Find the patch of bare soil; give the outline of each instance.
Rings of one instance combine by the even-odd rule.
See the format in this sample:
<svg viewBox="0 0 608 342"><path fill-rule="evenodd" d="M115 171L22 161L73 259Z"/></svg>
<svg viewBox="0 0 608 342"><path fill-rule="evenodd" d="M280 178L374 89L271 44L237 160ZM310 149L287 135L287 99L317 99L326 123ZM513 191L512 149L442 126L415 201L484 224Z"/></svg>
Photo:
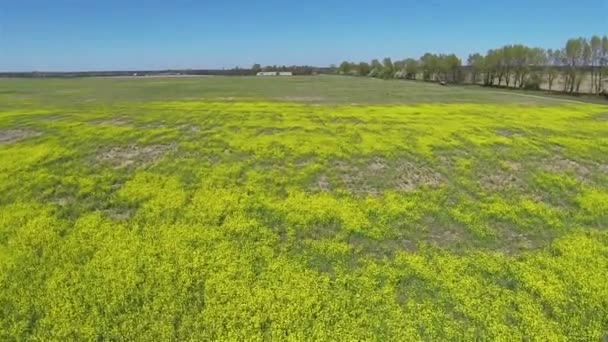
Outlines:
<svg viewBox="0 0 608 342"><path fill-rule="evenodd" d="M433 244L440 247L452 247L460 242L464 240L464 233L451 230L442 230L434 229L428 236L429 241Z"/></svg>
<svg viewBox="0 0 608 342"><path fill-rule="evenodd" d="M397 165L398 177L394 182L396 189L407 192L415 190L422 186L427 186L432 188L440 186L444 181L443 176L429 167L421 165L408 161L400 161Z"/></svg>
<svg viewBox="0 0 608 342"><path fill-rule="evenodd" d="M356 164L344 161L335 161L332 166L333 171L337 174L343 186L351 192L358 195L378 195L385 191L393 191L410 192L424 186L433 187L437 187L444 183L445 179L442 175L428 166L413 161L400 159L390 160L378 157L374 157L365 163Z"/></svg>
<svg viewBox="0 0 608 342"><path fill-rule="evenodd" d="M533 241L529 237L524 234L511 231L503 231L499 232L501 239L504 243L506 250L510 252L514 252L520 250L529 250L537 247Z"/></svg>
<svg viewBox="0 0 608 342"><path fill-rule="evenodd" d="M56 197L52 199L52 202L62 207L64 207L68 206L72 204L76 201L74 197L70 196L59 196L61 197Z"/></svg>
<svg viewBox="0 0 608 342"><path fill-rule="evenodd" d="M147 129L156 129L167 128L168 126L165 121L154 121L152 122L148 122L139 126L140 127Z"/></svg>
<svg viewBox="0 0 608 342"><path fill-rule="evenodd" d="M185 132L193 133L197 133L200 132L200 127L195 125L189 124L182 124L178 126L179 129Z"/></svg>
<svg viewBox="0 0 608 342"><path fill-rule="evenodd" d="M497 248L503 252L510 255L516 255L522 252L536 249L544 247L549 244L550 244L551 240L546 238L540 239L532 235L521 232L508 225L496 223L493 226L497 234L497 240L499 244Z"/></svg>
<svg viewBox="0 0 608 342"><path fill-rule="evenodd" d="M298 168L303 168L308 166L314 163L315 159L311 157L305 157L299 159L295 162L295 166Z"/></svg>
<svg viewBox="0 0 608 342"><path fill-rule="evenodd" d="M36 131L28 130L15 129L13 130L0 130L0 144L7 144L17 142L28 138L35 137L41 135L41 133Z"/></svg>
<svg viewBox="0 0 608 342"><path fill-rule="evenodd" d="M127 126L131 124L132 123L129 119L125 118L111 118L113 119L109 119L95 120L91 122L94 124L99 125L120 126Z"/></svg>
<svg viewBox="0 0 608 342"><path fill-rule="evenodd" d="M525 188L525 184L522 173L523 171L523 167L520 162L512 161L505 161L502 168L498 169L492 169L492 168L484 170L479 176L479 183L486 191L497 192L513 189L521 189Z"/></svg>
<svg viewBox="0 0 608 342"><path fill-rule="evenodd" d="M516 172L520 171L522 168L522 167L521 163L513 161L506 161L505 164L509 171Z"/></svg>
<svg viewBox="0 0 608 342"><path fill-rule="evenodd" d="M140 166L148 166L154 164L166 154L175 150L177 146L173 144L155 145L141 146L133 144L125 147L114 147L104 151L97 155L97 161L108 163L112 165L117 169L122 168Z"/></svg>
<svg viewBox="0 0 608 342"><path fill-rule="evenodd" d="M501 136L511 138L519 137L523 137L524 136L523 132L511 129L503 128L496 130L496 133Z"/></svg>
<svg viewBox="0 0 608 342"><path fill-rule="evenodd" d="M483 188L490 191L502 191L515 188L519 188L521 185L521 180L515 173L503 171L502 170L481 176L480 182Z"/></svg>
<svg viewBox="0 0 608 342"><path fill-rule="evenodd" d="M589 178L590 172L588 167L576 161L558 155L553 156L553 157L543 161L541 166L547 171L558 173L570 172L575 174L579 180L585 180Z"/></svg>
<svg viewBox="0 0 608 342"><path fill-rule="evenodd" d="M603 113L598 115L594 117L596 119L594 120L603 121L608 121L608 111L607 113Z"/></svg>
<svg viewBox="0 0 608 342"><path fill-rule="evenodd" d="M280 97L279 99L281 100L297 102L321 102L325 100L325 98L320 96L287 96L285 97Z"/></svg>
<svg viewBox="0 0 608 342"><path fill-rule="evenodd" d="M66 117L65 115L55 114L51 115L48 115L42 116L38 118L39 121L48 122L54 122L62 120Z"/></svg>
<svg viewBox="0 0 608 342"><path fill-rule="evenodd" d="M379 194L379 190L368 183L369 179L366 179L365 174L358 166L350 164L344 161L335 161L332 167L339 177L342 185L351 192L358 195L375 195Z"/></svg>
<svg viewBox="0 0 608 342"><path fill-rule="evenodd" d="M258 130L258 135L272 135L280 133L284 131L284 129L272 127L266 127Z"/></svg>
<svg viewBox="0 0 608 342"><path fill-rule="evenodd" d="M439 168L443 169L447 169L449 170L456 167L456 163L458 159L462 159L469 158L469 154L464 150L452 150L450 151L441 151L435 152L435 162Z"/></svg>
<svg viewBox="0 0 608 342"><path fill-rule="evenodd" d="M368 168L371 172L378 172L383 170L387 168L387 164L385 159L381 158L373 158L371 162L369 163Z"/></svg>
<svg viewBox="0 0 608 342"><path fill-rule="evenodd" d="M316 181L314 186L315 190L323 192L328 192L331 190L331 186L329 180L326 175L320 175L322 176L318 177Z"/></svg>
<svg viewBox="0 0 608 342"><path fill-rule="evenodd" d="M122 221L130 219L133 215L134 214L134 210L130 209L118 208L113 208L109 209L103 211L108 217L117 221Z"/></svg>

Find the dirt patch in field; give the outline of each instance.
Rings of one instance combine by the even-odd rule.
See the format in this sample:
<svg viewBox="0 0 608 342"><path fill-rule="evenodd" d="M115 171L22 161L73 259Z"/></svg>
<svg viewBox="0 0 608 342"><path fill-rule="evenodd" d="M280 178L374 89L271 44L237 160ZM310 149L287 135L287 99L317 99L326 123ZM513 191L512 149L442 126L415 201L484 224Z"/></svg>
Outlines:
<svg viewBox="0 0 608 342"><path fill-rule="evenodd" d="M522 183L521 179L514 173L503 171L498 171L492 173L481 176L480 182L483 188L490 191L502 191L521 187Z"/></svg>
<svg viewBox="0 0 608 342"><path fill-rule="evenodd" d="M367 194L376 195L379 191L369 185L366 181L364 172L357 166L344 161L336 161L332 166L333 171L338 175L340 184L341 185L351 192L359 195L363 195Z"/></svg>
<svg viewBox="0 0 608 342"><path fill-rule="evenodd" d="M317 191L324 192L328 192L331 190L331 186L328 177L325 175L320 175L316 180L315 184L315 188Z"/></svg>
<svg viewBox="0 0 608 342"><path fill-rule="evenodd" d="M382 158L373 158L371 162L369 163L368 168L371 172L379 172L387 168L387 163L385 162L387 161Z"/></svg>
<svg viewBox="0 0 608 342"><path fill-rule="evenodd" d="M120 126L127 126L132 124L132 123L129 119L125 118L119 118L121 117L117 118L107 119L95 120L91 122L94 124L99 125Z"/></svg>
<svg viewBox="0 0 608 342"><path fill-rule="evenodd" d="M0 130L0 144L7 144L17 142L29 138L35 137L41 135L41 133L36 131L28 130L15 129L13 130Z"/></svg>
<svg viewBox="0 0 608 342"><path fill-rule="evenodd" d="M509 255L517 255L523 252L545 247L551 243L552 238L548 237L544 237L540 238L532 234L520 231L507 224L501 223L494 223L493 228L496 233L496 236L494 248L503 252Z"/></svg>
<svg viewBox="0 0 608 342"><path fill-rule="evenodd" d="M441 174L426 166L421 165L408 161L400 161L396 168L399 175L394 184L397 189L403 191L412 191L422 186L427 186L433 188L440 186L444 180Z"/></svg>
<svg viewBox="0 0 608 342"><path fill-rule="evenodd" d="M273 127L266 127L258 130L257 133L259 135L273 135L278 134L284 131L284 129Z"/></svg>
<svg viewBox="0 0 608 342"><path fill-rule="evenodd" d="M457 244L465 240L464 233L451 230L441 230L435 229L429 234L428 239L433 245L444 248L453 247Z"/></svg>
<svg viewBox="0 0 608 342"><path fill-rule="evenodd" d="M59 197L54 197L52 200L52 202L58 205L58 206L65 207L70 205L76 202L76 200L74 197L70 196L57 196Z"/></svg>
<svg viewBox="0 0 608 342"><path fill-rule="evenodd" d="M544 170L556 173L562 173L566 172L575 174L579 180L587 180L591 172L588 167L576 161L563 157L559 155L556 155L551 158L547 159L542 162L541 166Z"/></svg>
<svg viewBox="0 0 608 342"><path fill-rule="evenodd" d="M277 98L280 100L298 102L322 102L326 100L324 97L318 96L285 96L287 97L283 97Z"/></svg>
<svg viewBox="0 0 608 342"><path fill-rule="evenodd" d="M496 129L496 133L501 136L510 138L523 137L524 135L524 133L520 131L506 128Z"/></svg>
<svg viewBox="0 0 608 342"><path fill-rule="evenodd" d="M506 161L505 164L506 168L510 171L513 172L517 172L521 170L522 168L522 167L521 163L513 161Z"/></svg>
<svg viewBox="0 0 608 342"><path fill-rule="evenodd" d="M147 122L139 125L139 127L147 129L158 129L167 128L168 126L166 122L164 121L150 121L152 122Z"/></svg>
<svg viewBox="0 0 608 342"><path fill-rule="evenodd" d="M135 210L131 209L117 208L112 208L110 209L104 210L104 214L105 214L110 218L117 221L122 221L130 219L133 215Z"/></svg>
<svg viewBox="0 0 608 342"><path fill-rule="evenodd" d="M53 114L51 115L47 115L39 117L38 120L44 122L53 122L60 121L66 118L66 116L65 115L57 114Z"/></svg>
<svg viewBox="0 0 608 342"><path fill-rule="evenodd" d="M604 113L594 116L594 119L600 121L608 121L608 113Z"/></svg>
<svg viewBox="0 0 608 342"><path fill-rule="evenodd" d="M523 168L521 163L514 161L503 161L501 168L488 168L480 171L478 175L479 183L484 190L492 192L497 192L513 189L524 189L526 186L524 181Z"/></svg>
<svg viewBox="0 0 608 342"><path fill-rule="evenodd" d="M154 164L166 154L173 151L178 147L174 144L154 145L142 146L133 144L125 147L114 147L101 152L97 156L98 161L111 164L116 169L129 167L142 166L148 166Z"/></svg>
<svg viewBox="0 0 608 342"><path fill-rule="evenodd" d="M429 187L434 188L439 186L445 182L444 177L439 173L428 166L414 161L401 159L387 159L379 157L375 157L363 162L336 161L332 164L331 169L332 173L336 175L338 181L342 187L355 194L360 195L378 195L386 191L412 192L422 187Z"/></svg>
<svg viewBox="0 0 608 342"><path fill-rule="evenodd" d="M498 233L499 237L502 242L504 247L502 249L510 254L514 254L523 250L530 250L538 247L536 243L530 239L527 235L510 230L499 230Z"/></svg>
<svg viewBox="0 0 608 342"><path fill-rule="evenodd" d="M455 149L453 150L439 150L434 152L434 164L441 169L450 170L457 166L457 160L469 159L471 157L467 151L460 149Z"/></svg>
<svg viewBox="0 0 608 342"><path fill-rule="evenodd" d="M177 127L182 131L192 133L197 133L201 130L199 126L191 124L182 124Z"/></svg>
<svg viewBox="0 0 608 342"><path fill-rule="evenodd" d="M303 168L308 166L314 163L315 161L316 160L312 157L306 157L304 158L299 158L295 163L295 167L299 168Z"/></svg>

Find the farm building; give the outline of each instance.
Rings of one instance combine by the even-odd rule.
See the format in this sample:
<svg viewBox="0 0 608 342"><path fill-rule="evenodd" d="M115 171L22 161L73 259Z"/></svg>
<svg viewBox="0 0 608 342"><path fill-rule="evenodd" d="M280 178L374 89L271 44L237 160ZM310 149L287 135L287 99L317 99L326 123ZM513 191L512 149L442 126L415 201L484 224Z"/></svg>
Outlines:
<svg viewBox="0 0 608 342"><path fill-rule="evenodd" d="M267 71L265 72L259 72L258 71L257 76L291 76L294 74L291 72L283 72L271 71Z"/></svg>

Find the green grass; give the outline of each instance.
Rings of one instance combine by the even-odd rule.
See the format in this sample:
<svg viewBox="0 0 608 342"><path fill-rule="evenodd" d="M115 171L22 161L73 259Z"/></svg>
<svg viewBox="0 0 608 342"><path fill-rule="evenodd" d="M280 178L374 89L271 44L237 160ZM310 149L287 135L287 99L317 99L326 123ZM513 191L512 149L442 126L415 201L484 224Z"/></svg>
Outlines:
<svg viewBox="0 0 608 342"><path fill-rule="evenodd" d="M0 79L0 101L41 101L45 103L74 105L82 103L91 104L103 104L119 102L216 99L261 99L277 101L336 104L385 104L440 103L495 103L528 104L561 104L560 99L572 100L572 97L558 97L540 93L545 98L522 96L520 94L538 96L538 92L513 91L472 86L452 86L444 87L434 83L395 80L385 81L377 79L321 75L308 77L183 77L113 78L49 79Z"/></svg>
<svg viewBox="0 0 608 342"><path fill-rule="evenodd" d="M598 340L607 333L608 321L608 138L608 107L496 93L479 88L442 87L430 84L321 76L317 78L269 79L240 78L0 80L0 340L508 340Z"/></svg>

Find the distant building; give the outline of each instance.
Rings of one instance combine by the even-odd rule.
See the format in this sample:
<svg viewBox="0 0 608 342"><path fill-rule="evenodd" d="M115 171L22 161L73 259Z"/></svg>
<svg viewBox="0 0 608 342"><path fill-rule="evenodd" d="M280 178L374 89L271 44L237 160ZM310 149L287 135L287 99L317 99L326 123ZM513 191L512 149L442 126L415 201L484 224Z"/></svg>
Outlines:
<svg viewBox="0 0 608 342"><path fill-rule="evenodd" d="M268 71L262 71L264 72L259 72L258 71L257 76L293 76L293 73L291 72L286 72Z"/></svg>

